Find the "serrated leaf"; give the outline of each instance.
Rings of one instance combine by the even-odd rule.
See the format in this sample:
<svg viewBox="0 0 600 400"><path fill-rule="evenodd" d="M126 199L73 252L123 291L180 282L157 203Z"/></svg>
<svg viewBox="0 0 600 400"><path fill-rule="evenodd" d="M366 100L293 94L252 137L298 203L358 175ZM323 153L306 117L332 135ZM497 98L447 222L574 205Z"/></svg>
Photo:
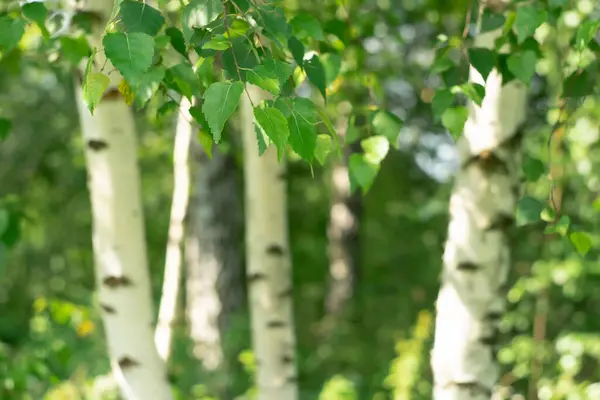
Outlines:
<svg viewBox="0 0 600 400"><path fill-rule="evenodd" d="M320 22L311 15L307 13L301 13L293 18L290 22L292 29L294 35L301 40L304 39L324 40L324 36L323 29Z"/></svg>
<svg viewBox="0 0 600 400"><path fill-rule="evenodd" d="M324 134L317 135L315 154L315 157L320 164L324 165L328 155L331 151L332 143L331 136Z"/></svg>
<svg viewBox="0 0 600 400"><path fill-rule="evenodd" d="M26 21L22 19L14 19L7 16L2 16L0 19L0 48L3 52L7 52L17 46L17 45L23 36L25 31Z"/></svg>
<svg viewBox="0 0 600 400"><path fill-rule="evenodd" d="M9 135L12 129L12 122L9 120L5 118L0 118L0 143L6 139Z"/></svg>
<svg viewBox="0 0 600 400"><path fill-rule="evenodd" d="M325 100L326 98L326 87L327 85L324 67L323 66L318 56L315 54L308 60L304 60L304 69L308 78L315 87L319 90Z"/></svg>
<svg viewBox="0 0 600 400"><path fill-rule="evenodd" d="M283 86L293 72L293 66L286 62L279 60L271 58L264 59L264 67L269 71L273 73L277 76L279 83L279 87Z"/></svg>
<svg viewBox="0 0 600 400"><path fill-rule="evenodd" d="M120 5L120 12L121 20L125 27L125 32L130 33L139 32L147 34L151 36L156 36L166 21L160 11L150 6L148 2L144 2L129 0L123 0Z"/></svg>
<svg viewBox="0 0 600 400"><path fill-rule="evenodd" d="M201 89L198 77L189 63L186 62L173 66L170 70L175 83L180 90L182 94L190 100L191 100L193 96L201 97Z"/></svg>
<svg viewBox="0 0 600 400"><path fill-rule="evenodd" d="M460 90L472 101L479 106L481 106L485 95L485 88L481 85L473 82L469 82L464 84L460 86Z"/></svg>
<svg viewBox="0 0 600 400"><path fill-rule="evenodd" d="M295 37L293 36L288 39L288 47L291 53L293 58L299 66L303 66L303 61L305 53L304 45Z"/></svg>
<svg viewBox="0 0 600 400"><path fill-rule="evenodd" d="M286 42L290 32L289 26L285 17L283 10L283 8L276 5L265 2L263 6L258 8L256 12L257 16L255 19L260 27L264 29L263 33L268 37L275 41L278 45L283 46Z"/></svg>
<svg viewBox="0 0 600 400"><path fill-rule="evenodd" d="M165 77L166 69L160 65L156 67L151 67L150 70L143 74L139 80L130 82L131 87L136 99L136 103L138 107L143 107L154 95L158 90L162 81Z"/></svg>
<svg viewBox="0 0 600 400"><path fill-rule="evenodd" d="M399 136L403 123L401 119L389 111L380 110L375 113L371 122L374 134L387 138L390 144L396 148L399 148L398 136Z"/></svg>
<svg viewBox="0 0 600 400"><path fill-rule="evenodd" d="M310 163L313 159L316 146L316 138L317 111L315 106L309 99L297 97L292 99L278 99L275 103L275 107L279 109L287 119L290 135L288 141L293 150L306 161Z"/></svg>
<svg viewBox="0 0 600 400"><path fill-rule="evenodd" d="M592 246L591 240L587 234L582 232L574 232L569 235L570 242L575 246L577 251L581 256L585 256L588 253Z"/></svg>
<svg viewBox="0 0 600 400"><path fill-rule="evenodd" d="M437 90L432 100L432 107L434 118L436 121L440 120L445 110L452 106L454 101L454 94L450 90L446 88L442 88Z"/></svg>
<svg viewBox="0 0 600 400"><path fill-rule="evenodd" d="M526 5L517 8L514 26L517 31L517 43L521 44L529 37L533 35L539 26L546 22L548 16L547 11L535 6L530 5Z"/></svg>
<svg viewBox="0 0 600 400"><path fill-rule="evenodd" d="M259 156L262 156L270 144L270 140L259 126L255 124L255 132L257 140L258 148L259 152Z"/></svg>
<svg viewBox="0 0 600 400"><path fill-rule="evenodd" d="M379 164L382 162L389 151L389 142L387 138L383 136L373 136L368 138L361 141L361 146L364 152L364 156L366 161L373 164Z"/></svg>
<svg viewBox="0 0 600 400"><path fill-rule="evenodd" d="M325 71L327 86L330 86L335 80L340 72L342 59L338 54L331 53L327 53L321 56L321 60Z"/></svg>
<svg viewBox="0 0 600 400"><path fill-rule="evenodd" d="M240 69L239 74L242 78L242 81L246 79L247 69L251 69L258 65L258 62L251 47L250 47L246 38L236 38L232 40L232 47L223 52L222 59L223 67L227 73L228 77L231 79L239 79L238 75L238 71L236 67L236 62L237 60L237 65ZM233 55L235 52L235 59Z"/></svg>
<svg viewBox="0 0 600 400"><path fill-rule="evenodd" d="M194 32L194 28L200 28L215 20L220 12L222 11L222 5L221 0L191 0L183 9L181 15L181 20L182 32L186 41L189 41Z"/></svg>
<svg viewBox="0 0 600 400"><path fill-rule="evenodd" d="M240 98L244 90L244 83L237 81L226 81L224 82L217 82L208 87L204 95L204 102L202 106L202 110L209 126L214 139L216 143L220 142L222 132L226 121L233 113L239 104Z"/></svg>
<svg viewBox="0 0 600 400"><path fill-rule="evenodd" d="M481 33L492 31L501 28L505 24L506 20L505 16L502 14L494 12L487 7L482 14L481 23Z"/></svg>
<svg viewBox="0 0 600 400"><path fill-rule="evenodd" d="M537 56L534 51L530 50L525 50L527 51L511 54L506 61L508 70L518 79L527 85L529 84L534 75L537 61Z"/></svg>
<svg viewBox="0 0 600 400"><path fill-rule="evenodd" d="M361 189L364 194L370 189L378 173L380 168L379 164L369 162L362 154L351 154L349 160L348 167L351 186L351 191L354 192L358 185Z"/></svg>
<svg viewBox="0 0 600 400"><path fill-rule="evenodd" d="M531 182L535 182L546 172L546 168L543 162L536 158L530 157L526 157L523 163L522 169L526 179Z"/></svg>
<svg viewBox="0 0 600 400"><path fill-rule="evenodd" d="M151 67L154 54L154 41L152 37L144 33L139 32L128 34L116 32L106 34L103 39L103 43L105 54L117 70L128 80L139 80L144 73Z"/></svg>
<svg viewBox="0 0 600 400"><path fill-rule="evenodd" d="M541 218L542 211L544 210L544 206L541 202L534 198L529 196L525 196L518 201L516 211L516 226L521 227L530 224L539 222Z"/></svg>
<svg viewBox="0 0 600 400"><path fill-rule="evenodd" d="M254 107L254 114L256 121L260 127L276 146L278 154L278 161L284 155L288 139L290 134L287 121L281 111L273 107Z"/></svg>
<svg viewBox="0 0 600 400"><path fill-rule="evenodd" d="M231 44L229 40L223 35L219 34L211 38L210 40L203 44L201 48L204 49L215 50L220 51L225 50L231 47Z"/></svg>
<svg viewBox="0 0 600 400"><path fill-rule="evenodd" d="M30 2L23 5L21 9L24 17L36 23L36 25L41 29L43 36L48 38L49 34L45 26L45 23L48 16L48 11L46 7L43 2Z"/></svg>
<svg viewBox="0 0 600 400"><path fill-rule="evenodd" d="M187 58L187 50L183 34L180 30L175 27L168 27L165 32L168 37L169 37L171 45L177 52Z"/></svg>
<svg viewBox="0 0 600 400"><path fill-rule="evenodd" d="M273 95L277 95L280 93L280 89L279 80L276 74L263 65L258 65L251 70L246 72L246 78L248 82L253 84L273 94Z"/></svg>
<svg viewBox="0 0 600 400"><path fill-rule="evenodd" d="M450 133L455 140L458 140L462 133L466 122L468 118L468 109L465 107L453 107L445 110L442 115L442 124Z"/></svg>
<svg viewBox="0 0 600 400"><path fill-rule="evenodd" d="M99 103L104 93L110 85L110 80L107 76L102 73L98 72L89 72L86 77L83 87L83 98L87 105L89 110L92 115L96 107Z"/></svg>
<svg viewBox="0 0 600 400"><path fill-rule="evenodd" d="M579 27L576 34L575 43L577 49L581 51L587 48L588 43L593 39L600 28L600 20L585 20Z"/></svg>
<svg viewBox="0 0 600 400"><path fill-rule="evenodd" d="M484 81L486 81L489 75L494 68L496 63L496 54L493 50L484 48L470 48L468 52L470 64L480 73Z"/></svg>

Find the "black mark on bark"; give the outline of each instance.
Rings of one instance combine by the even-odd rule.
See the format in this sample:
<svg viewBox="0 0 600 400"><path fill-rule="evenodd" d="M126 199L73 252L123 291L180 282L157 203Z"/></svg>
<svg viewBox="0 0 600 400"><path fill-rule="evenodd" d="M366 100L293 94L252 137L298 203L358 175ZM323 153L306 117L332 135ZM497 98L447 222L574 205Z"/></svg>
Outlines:
<svg viewBox="0 0 600 400"><path fill-rule="evenodd" d="M101 309L107 313L108 314L114 314L116 313L116 309L113 307L109 305L102 303L100 305Z"/></svg>
<svg viewBox="0 0 600 400"><path fill-rule="evenodd" d="M88 147L93 150L96 151L104 150L104 149L108 148L108 144L104 141L103 140L90 139L87 143Z"/></svg>
<svg viewBox="0 0 600 400"><path fill-rule="evenodd" d="M287 326L287 325L284 321L278 320L267 321L267 327L270 328L282 328Z"/></svg>
<svg viewBox="0 0 600 400"><path fill-rule="evenodd" d="M283 299L290 297L292 295L293 291L292 287L289 287L289 288L282 291L277 294L278 298Z"/></svg>
<svg viewBox="0 0 600 400"><path fill-rule="evenodd" d="M290 364L294 362L294 360L292 356L288 355L284 355L282 358L282 363L285 364Z"/></svg>
<svg viewBox="0 0 600 400"><path fill-rule="evenodd" d="M272 244L268 246L266 250L267 254L274 256L283 256L285 252L284 248L280 245L276 244Z"/></svg>
<svg viewBox="0 0 600 400"><path fill-rule="evenodd" d="M457 265L457 270L461 271L470 272L475 272L479 270L480 268L481 267L477 264L472 262L462 262Z"/></svg>
<svg viewBox="0 0 600 400"><path fill-rule="evenodd" d="M118 89L119 88L110 88L103 94L102 99L102 101L107 100L113 100L120 99L122 96Z"/></svg>
<svg viewBox="0 0 600 400"><path fill-rule="evenodd" d="M109 276L103 279L103 284L108 287L110 288L125 287L131 286L132 284L131 280L125 276Z"/></svg>
<svg viewBox="0 0 600 400"><path fill-rule="evenodd" d="M248 283L252 283L266 279L266 275L263 273L251 273L253 274L249 274L247 278Z"/></svg>
<svg viewBox="0 0 600 400"><path fill-rule="evenodd" d="M140 363L128 356L123 356L125 357L121 357L118 361L119 366L123 369L132 368L140 365Z"/></svg>
<svg viewBox="0 0 600 400"><path fill-rule="evenodd" d="M515 220L514 216L507 214L502 214L497 216L496 216L490 225L487 229L490 230L506 230L510 228L514 225Z"/></svg>
<svg viewBox="0 0 600 400"><path fill-rule="evenodd" d="M497 311L490 311L485 317L488 321L492 322L496 322L500 320L502 316L502 313Z"/></svg>

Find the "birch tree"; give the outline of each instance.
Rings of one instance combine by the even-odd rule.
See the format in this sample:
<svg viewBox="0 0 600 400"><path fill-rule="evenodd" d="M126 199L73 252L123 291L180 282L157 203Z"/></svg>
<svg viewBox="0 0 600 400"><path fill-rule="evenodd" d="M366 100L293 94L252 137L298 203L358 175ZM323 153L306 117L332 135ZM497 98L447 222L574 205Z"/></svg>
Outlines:
<svg viewBox="0 0 600 400"><path fill-rule="evenodd" d="M472 102L468 106L468 118L458 144L460 163L450 201L450 220L443 261L442 285L437 300L436 330L432 355L432 364L435 380L434 399L441 400L489 399L499 374L495 353L497 342L498 325L505 309L504 293L511 264L511 254L507 231L513 224L519 185L519 172L517 161L520 144L520 128L525 119L526 101L526 88L522 81L513 80L503 85L501 72L494 68L485 79L479 70L472 65L470 69L470 82L485 86L485 96L480 106ZM501 28L477 34L474 45L478 49L494 49L495 40L503 35ZM493 11L500 11L506 2L495 1L487 5L494 7Z"/></svg>
<svg viewBox="0 0 600 400"><path fill-rule="evenodd" d="M82 79L78 80L76 93L84 144L93 217L93 245L99 303L103 319L112 370L124 398L130 400L155 399L171 399L171 392L164 366L157 353L153 339L154 320L147 260L140 186L140 177L137 162L137 145L133 114L117 88L122 78L116 70L108 76L107 88L92 113L93 104L84 100L85 92L91 87L81 87ZM104 26L112 12L113 0L86 2L84 10L94 16L95 25L88 39L92 48L101 49ZM91 73L110 63L102 51L96 51L94 59L90 61Z"/></svg>
<svg viewBox="0 0 600 400"><path fill-rule="evenodd" d="M257 366L256 379L259 400L298 400L297 373L295 347L296 343L293 320L292 297L291 265L288 234L285 175L285 163L278 161L278 149L273 146L267 147L263 154L259 155L255 125L255 113L261 114L252 107L258 105L266 95L253 85L247 85L248 96L242 98L240 109L244 150L244 159L247 273L253 349Z"/></svg>

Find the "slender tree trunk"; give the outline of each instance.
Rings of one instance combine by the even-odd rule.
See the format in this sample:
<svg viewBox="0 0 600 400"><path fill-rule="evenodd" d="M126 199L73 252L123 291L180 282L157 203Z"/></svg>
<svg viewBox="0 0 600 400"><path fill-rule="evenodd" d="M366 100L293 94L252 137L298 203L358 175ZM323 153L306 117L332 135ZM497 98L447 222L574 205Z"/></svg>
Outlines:
<svg viewBox="0 0 600 400"><path fill-rule="evenodd" d="M190 207L186 240L186 256L187 268L186 289L187 301L186 312L190 327L190 335L194 343L194 353L202 362L206 370L213 371L227 367L227 352L224 348L224 335L230 325L231 317L242 309L245 299L245 293L243 285L242 243L242 213L235 161L231 155L221 153L215 148L211 160L196 140L192 142L192 164L195 170L194 187Z"/></svg>
<svg viewBox="0 0 600 400"><path fill-rule="evenodd" d="M513 226L519 181L517 162L520 144L520 127L525 120L526 100L526 87L516 80L503 86L501 75L494 69L485 83L479 73L471 68L471 81L485 85L486 95L481 108L471 103L469 109L470 115L458 144L461 166L456 178L450 201L450 221L447 241L443 259L444 263L441 289L437 301L436 333L432 355L432 365L435 379L434 396L435 400L453 400L490 399L499 374L496 356L498 325L505 310L505 292L511 261L511 252L509 246L508 229ZM476 47L492 48L495 39L503 34L498 30L479 35L474 42Z"/></svg>
<svg viewBox="0 0 600 400"><path fill-rule="evenodd" d="M325 308L327 315L334 316L340 314L354 294L358 276L358 265L360 252L359 231L360 218L362 211L362 197L360 191L351 194L347 160L353 149L349 148L343 160L336 162L333 166L331 174L332 189L331 194L331 206L328 230L329 276L329 287L325 301ZM343 139L343 129L338 131Z"/></svg>
<svg viewBox="0 0 600 400"><path fill-rule="evenodd" d="M253 348L257 366L256 384L259 400L298 400L296 356L295 349L296 344L293 319L292 296L291 263L288 234L285 174L285 164L278 162L276 149L272 145L259 157L252 105L245 94L241 104L242 133L244 142L247 274ZM247 85L254 104L258 105L264 94L256 87Z"/></svg>
<svg viewBox="0 0 600 400"><path fill-rule="evenodd" d="M93 218L93 243L99 299L107 341L112 370L124 398L130 400L163 399L167 400L172 398L164 366L157 353L153 339L153 311L145 242L139 171L137 164L137 145L133 115L116 88L121 78L116 71L112 71L110 86L92 116L83 101L81 85L77 87L76 94L84 141ZM112 9L113 0L87 2L87 11L95 13L106 21ZM91 45L101 49L103 26L96 26L89 39ZM95 63L97 67L104 65L104 52L98 51ZM107 70L113 70L112 66L107 65Z"/></svg>
<svg viewBox="0 0 600 400"><path fill-rule="evenodd" d="M163 361L167 362L170 358L172 347L173 326L176 318L177 310L177 301L179 297L182 266L182 248L184 236L184 221L188 208L190 185L190 174L188 160L193 129L191 116L188 111L192 104L186 97L182 97L176 127L173 156L173 162L174 184L167 244L163 282L157 325L155 333L155 342L159 355Z"/></svg>

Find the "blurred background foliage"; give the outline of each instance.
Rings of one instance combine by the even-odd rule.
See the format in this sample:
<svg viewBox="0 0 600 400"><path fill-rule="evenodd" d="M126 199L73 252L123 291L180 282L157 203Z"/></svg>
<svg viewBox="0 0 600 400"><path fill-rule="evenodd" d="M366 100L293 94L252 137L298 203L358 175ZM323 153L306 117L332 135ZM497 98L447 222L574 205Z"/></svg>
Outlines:
<svg viewBox="0 0 600 400"><path fill-rule="evenodd" d="M359 285L345 316L335 323L333 334L324 338L323 329L328 267L326 234L330 208L328 166L311 170L305 163L292 162L289 167L289 212L294 271L294 294L302 399L340 400L351 399L429 399L431 395L429 356L433 325L433 313L446 231L448 198L456 159L452 137L432 118L430 100L440 78L430 73L440 33L455 41L461 37L470 0L360 0L309 2L290 0L285 3L291 15L305 11L317 16L328 31L347 37L335 48L321 50L332 55L326 66L332 79L327 107L333 119L346 115L349 105L385 106L405 121L400 138L400 148L389 153L370 192L365 196L360 225ZM95 306L90 211L71 68L60 62L50 63L20 49L0 56L0 116L13 121L13 134L0 144L0 399L116 399L117 395L104 388L109 368L98 311ZM598 138L600 131L600 98L590 95L569 116L564 143L564 213L592 238L592 250L582 258L568 240L546 238L540 223L515 230L515 259L512 286L508 293L510 308L503 325L505 345L498 355L503 367L504 398L524 399L532 383L539 388L539 399L600 399L600 293L599 235L600 189ZM155 104L137 112L148 248L156 304L159 300L172 189L172 151L175 111L157 117ZM540 42L549 45L530 88L530 106L525 137L526 156L547 162L547 141L557 117L557 84L580 62L568 44L581 18L599 10L590 0L569 1L570 9L561 16L560 33L541 30ZM239 395L251 390L252 356L249 350L240 354L241 372L235 377L207 377L192 356L182 315L177 326L176 348L170 369L172 381L180 399L212 399L215 394L213 379L226 379ZM545 169L537 167L542 178L524 182L523 193L545 202L550 188ZM249 349L247 315L240 315L226 340Z"/></svg>

